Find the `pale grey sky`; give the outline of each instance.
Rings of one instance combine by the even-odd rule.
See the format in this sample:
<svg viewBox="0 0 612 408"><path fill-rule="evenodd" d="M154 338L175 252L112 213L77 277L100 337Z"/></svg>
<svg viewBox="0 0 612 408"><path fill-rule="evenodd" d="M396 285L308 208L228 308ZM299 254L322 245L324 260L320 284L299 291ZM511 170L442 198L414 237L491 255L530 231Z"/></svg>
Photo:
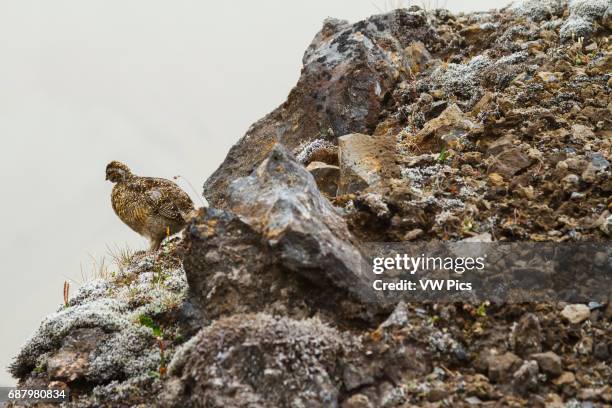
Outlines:
<svg viewBox="0 0 612 408"><path fill-rule="evenodd" d="M61 305L63 282L69 278L81 280L81 268L91 270L90 256L104 256L106 245L126 245L143 249L146 243L117 219L110 206L110 184L103 179L106 162L116 159L126 162L137 174L170 177L180 174L190 180L200 194L202 183L221 162L230 146L245 132L249 125L281 103L299 76L302 53L327 16L355 21L394 7L398 1L368 0L253 1L55 0L0 0L0 158L2 233L0 243L3 266L0 299L3 327L0 339L0 386L15 383L4 369L42 318ZM506 1L430 1L426 3L444 5L454 11L484 10L505 5Z"/></svg>

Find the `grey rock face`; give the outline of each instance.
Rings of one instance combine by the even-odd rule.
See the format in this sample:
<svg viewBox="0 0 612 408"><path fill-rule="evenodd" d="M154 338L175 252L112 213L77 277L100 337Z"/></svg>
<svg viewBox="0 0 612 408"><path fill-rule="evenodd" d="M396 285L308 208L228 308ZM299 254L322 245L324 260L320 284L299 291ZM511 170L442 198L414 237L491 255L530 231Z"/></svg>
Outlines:
<svg viewBox="0 0 612 408"><path fill-rule="evenodd" d="M251 176L235 180L230 187L228 206L242 221L261 234L275 254L278 261L283 267L304 277L317 286L333 285L352 293L364 301L369 281L360 251L350 243L352 238L343 219L325 198L321 195L311 174L307 171L280 145L276 145L268 157Z"/></svg>
<svg viewBox="0 0 612 408"><path fill-rule="evenodd" d="M411 42L420 41L428 46L438 41L436 33L428 23L424 12L399 9L386 14L377 15L351 25L345 21L328 19L305 52L301 77L285 103L252 126L238 143L232 147L224 162L204 184L204 195L214 207L225 207L228 184L235 178L248 175L268 154L275 143L279 141L291 149L315 139L334 140L339 136L354 132L371 133L378 121L378 115L382 108L384 99L398 81L408 76L404 68L410 65L411 54L406 49Z"/></svg>
<svg viewBox="0 0 612 408"><path fill-rule="evenodd" d="M249 176L235 180L228 191L228 210L211 209L199 216L187 230L188 250L183 261L193 300L200 305L206 320L233 313L246 312L286 313L293 318L304 318L314 312L313 304L319 313L328 308L333 320L368 313L372 292L368 284L367 270L358 249L351 243L353 239L344 220L320 192L312 175L281 146L276 145L266 160Z"/></svg>
<svg viewBox="0 0 612 408"><path fill-rule="evenodd" d="M174 387L172 396L161 396L175 407L210 407L337 406L339 390L342 384L341 375L341 357L357 347L359 343L315 319L297 321L286 318L277 318L264 314L245 314L222 319L202 330L193 346L182 370L180 385Z"/></svg>

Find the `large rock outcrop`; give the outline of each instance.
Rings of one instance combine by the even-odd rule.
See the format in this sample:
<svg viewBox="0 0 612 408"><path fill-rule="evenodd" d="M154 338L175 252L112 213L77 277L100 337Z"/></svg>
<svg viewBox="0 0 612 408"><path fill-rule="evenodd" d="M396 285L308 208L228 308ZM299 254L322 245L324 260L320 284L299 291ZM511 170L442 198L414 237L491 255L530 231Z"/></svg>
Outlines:
<svg viewBox="0 0 612 408"><path fill-rule="evenodd" d="M250 176L237 179L230 185L226 210L211 209L202 213L188 229L187 251L185 262L187 277L193 297L207 311L206 315L213 318L229 311L270 312L281 306L290 310L299 305L293 313L301 315L315 303L335 309L337 317L342 316L343 304L350 305L352 300L360 303L362 308L375 310L378 306L367 275L369 271L341 215L320 192L312 175L281 145L276 145L265 160Z"/></svg>
<svg viewBox="0 0 612 408"><path fill-rule="evenodd" d="M284 104L250 127L242 139L232 147L223 163L204 185L204 195L214 207L223 207L226 203L228 185L235 178L248 175L268 154L274 145L280 141L291 150L319 138L332 140L347 133L371 133L378 123L380 114L388 97L398 81L410 77L411 53L405 50L412 41L419 41L432 48L437 40L435 32L428 23L426 14L418 8L409 10L402 8L386 14L377 15L354 24L334 19L328 19L305 52L301 77Z"/></svg>

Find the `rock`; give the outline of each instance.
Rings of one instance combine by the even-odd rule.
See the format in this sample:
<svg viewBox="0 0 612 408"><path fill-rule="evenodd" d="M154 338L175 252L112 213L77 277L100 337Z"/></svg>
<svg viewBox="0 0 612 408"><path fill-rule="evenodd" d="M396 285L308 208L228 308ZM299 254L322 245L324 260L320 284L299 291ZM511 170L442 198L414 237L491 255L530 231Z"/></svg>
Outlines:
<svg viewBox="0 0 612 408"><path fill-rule="evenodd" d="M362 134L349 134L339 138L340 179L338 189L338 195L358 192L371 188L380 190L390 178L399 178L399 170L394 160L393 143L391 138L373 137Z"/></svg>
<svg viewBox="0 0 612 408"><path fill-rule="evenodd" d="M494 156L499 154L506 150L507 150L515 146L514 145L515 137L512 135L505 135L495 140L489 144L486 152L487 156Z"/></svg>
<svg viewBox="0 0 612 408"><path fill-rule="evenodd" d="M560 79L559 75L555 73L543 71L537 72L537 76L542 82L547 83L551 83L558 82Z"/></svg>
<svg viewBox="0 0 612 408"><path fill-rule="evenodd" d="M530 166L532 163L531 159L517 147L512 147L504 150L500 153L490 159L490 163L487 170L489 174L494 173L498 173L506 178L510 178L520 171Z"/></svg>
<svg viewBox="0 0 612 408"><path fill-rule="evenodd" d="M605 171L610 165L610 161L606 160L602 153L593 153L590 157L590 162L589 164L593 166L597 172Z"/></svg>
<svg viewBox="0 0 612 408"><path fill-rule="evenodd" d="M379 327L382 329L390 328L394 328L398 329L406 326L409 322L408 312L406 304L402 301L400 301L395 308L393 312L389 316Z"/></svg>
<svg viewBox="0 0 612 408"><path fill-rule="evenodd" d="M561 316L568 321L573 324L578 324L582 322L590 317L590 310L588 306L583 304L573 304L565 306L561 313Z"/></svg>
<svg viewBox="0 0 612 408"><path fill-rule="evenodd" d="M612 215L609 215L603 219L602 222L599 227L602 232L609 236L612 236Z"/></svg>
<svg viewBox="0 0 612 408"><path fill-rule="evenodd" d="M517 356L510 352L508 352L501 355L492 355L487 359L488 369L488 377L492 382L503 383L510 379L512 375L521 362L522 360Z"/></svg>
<svg viewBox="0 0 612 408"><path fill-rule="evenodd" d="M371 373L370 373L362 367L356 367L352 364L347 364L343 370L342 375L343 383L348 391L352 391L361 387L374 384L375 380Z"/></svg>
<svg viewBox="0 0 612 408"><path fill-rule="evenodd" d="M63 339L61 348L50 356L47 362L47 373L51 379L60 380L71 382L85 377L89 369L89 365L90 353L97 347L99 342L103 341L107 337L101 329L96 328L90 329L76 329Z"/></svg>
<svg viewBox="0 0 612 408"><path fill-rule="evenodd" d="M360 394L354 394L341 404L341 408L374 408L374 406L366 395Z"/></svg>
<svg viewBox="0 0 612 408"><path fill-rule="evenodd" d="M405 242L406 241L410 241L414 240L418 238L424 234L424 231L421 229L417 228L407 232L404 237Z"/></svg>
<svg viewBox="0 0 612 408"><path fill-rule="evenodd" d="M228 204L228 208L253 229L262 235L276 254L279 263L287 269L303 276L315 285L324 286L330 283L355 295L364 301L369 290L370 278L363 267L361 254L351 243L352 238L343 219L320 193L313 178L281 145L276 145L268 157L250 176L235 180L230 186ZM342 142L341 145L341 166L343 163Z"/></svg>
<svg viewBox="0 0 612 408"><path fill-rule="evenodd" d="M551 351L548 352L532 354L531 358L538 362L540 370L549 375L553 377L559 376L563 372L563 367L561 359L558 355Z"/></svg>
<svg viewBox="0 0 612 408"><path fill-rule="evenodd" d="M423 43L419 41L415 41L405 48L404 52L410 63L410 68L412 73L416 74L423 71L426 67L427 63L431 60L431 55Z"/></svg>
<svg viewBox="0 0 612 408"><path fill-rule="evenodd" d="M488 177L490 183L494 186L501 186L504 184L504 180L502 176L498 173L490 173Z"/></svg>
<svg viewBox="0 0 612 408"><path fill-rule="evenodd" d="M569 8L570 16L560 28L560 38L564 41L568 41L572 39L577 39L581 37L588 40L595 32L597 26L604 24L605 15L610 3L606 0L573 0L569 2Z"/></svg>
<svg viewBox="0 0 612 408"><path fill-rule="evenodd" d="M580 179L577 175L573 174L570 174L566 176L561 180L561 184L562 186L564 191L569 193L574 192L579 188Z"/></svg>
<svg viewBox="0 0 612 408"><path fill-rule="evenodd" d="M491 234L487 232L486 232L461 240L461 242L474 243L488 243L493 242L493 240Z"/></svg>
<svg viewBox="0 0 612 408"><path fill-rule="evenodd" d="M554 384L560 386L564 385L573 384L575 381L575 374L569 371L564 371L558 378L554 380L553 381Z"/></svg>
<svg viewBox="0 0 612 408"><path fill-rule="evenodd" d="M222 406L235 407L258 406L266 407L279 406L337 406L340 384L334 374L340 370L341 356L349 353L357 345L347 336L315 319L297 321L287 318L277 318L264 314L239 314L232 317L220 319L200 332L188 355L180 380L184 384L189 384L172 401L172 407L201 406Z"/></svg>
<svg viewBox="0 0 612 408"><path fill-rule="evenodd" d="M191 247L184 261L188 281L195 301L212 317L222 315L226 309L254 312L265 311L272 312L272 304L296 307L300 304L290 297L306 280L313 286L312 291L301 290L294 295L309 303L317 302L319 306L341 300L348 302L347 296L375 308L376 293L370 289L370 272L358 249L352 244L353 238L349 232L346 223L325 197L321 195L311 174L288 153L284 147L277 145L266 160L249 176L235 180L230 186L228 194L228 211L210 210L187 228ZM263 298L260 293L268 292L273 287L276 291ZM342 315L336 304L335 314L338 318ZM218 300L211 303L211 297Z"/></svg>
<svg viewBox="0 0 612 408"><path fill-rule="evenodd" d="M228 186L231 180L248 175L269 153L275 143L282 142L291 150L305 143L318 139L333 141L339 136L354 133L369 133L375 128L387 94L391 91L398 80L410 77L404 65L410 64L412 56L405 48L420 40L427 48L438 39L436 33L428 23L426 14L421 11L410 11L406 9L398 9L388 13L374 16L354 24L334 19L325 20L323 27L308 47L303 58L303 67L297 84L290 93L286 102L274 111L250 127L245 136L232 147L225 160L204 185L204 195L212 206L224 207Z"/></svg>
<svg viewBox="0 0 612 408"><path fill-rule="evenodd" d="M523 394L527 393L529 391L533 391L537 389L538 385L538 363L532 359L528 361L524 361L520 368L513 374L513 384L514 388L518 393Z"/></svg>
<svg viewBox="0 0 612 408"><path fill-rule="evenodd" d="M573 137L577 139L578 140L586 142L587 141L592 140L595 136L591 128L587 126L580 124L576 124L572 125L571 130Z"/></svg>
<svg viewBox="0 0 612 408"><path fill-rule="evenodd" d="M340 168L337 166L331 165L321 162L310 162L307 169L313 176L320 191L331 197L335 197L338 187L338 181L340 174Z"/></svg>
<svg viewBox="0 0 612 408"><path fill-rule="evenodd" d="M444 148L449 148L461 142L476 126L459 108L456 104L451 104L437 117L431 120L424 125L423 129L414 136L415 144L421 152L438 153Z"/></svg>
<svg viewBox="0 0 612 408"><path fill-rule="evenodd" d="M514 326L510 336L510 342L512 345L514 351L520 356L524 357L530 354L540 352L541 350L542 335L539 320L535 314L531 313L528 313L521 317L518 323Z"/></svg>

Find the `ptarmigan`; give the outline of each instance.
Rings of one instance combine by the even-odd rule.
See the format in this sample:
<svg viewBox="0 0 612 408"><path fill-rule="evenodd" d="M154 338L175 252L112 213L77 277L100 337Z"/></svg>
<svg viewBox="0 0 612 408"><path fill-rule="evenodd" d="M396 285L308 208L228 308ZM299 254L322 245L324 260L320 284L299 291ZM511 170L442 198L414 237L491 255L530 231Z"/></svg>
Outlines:
<svg viewBox="0 0 612 408"><path fill-rule="evenodd" d="M117 161L113 161L106 166L106 180L116 183L111 194L112 207L119 218L133 230L143 236L149 239L152 251L158 250L164 238L179 231L185 226L187 215L195 209L192 200L181 188L172 181L160 178L135 176L126 165Z"/></svg>

